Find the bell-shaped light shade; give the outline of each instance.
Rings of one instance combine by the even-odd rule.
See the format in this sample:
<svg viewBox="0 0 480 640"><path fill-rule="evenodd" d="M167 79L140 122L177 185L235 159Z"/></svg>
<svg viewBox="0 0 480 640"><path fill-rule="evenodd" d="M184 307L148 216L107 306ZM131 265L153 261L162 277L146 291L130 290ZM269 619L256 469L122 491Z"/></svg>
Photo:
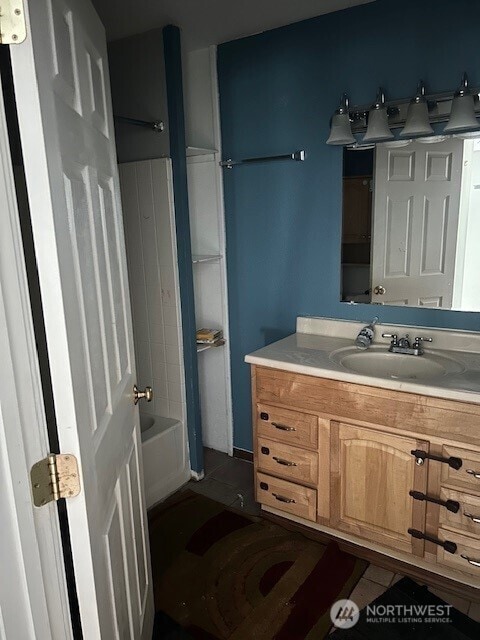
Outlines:
<svg viewBox="0 0 480 640"><path fill-rule="evenodd" d="M340 114L335 113L332 118L331 131L328 139L327 140L327 144L332 145L346 145L355 143L356 140L351 131L351 125L348 113Z"/></svg>
<svg viewBox="0 0 480 640"><path fill-rule="evenodd" d="M452 133L474 129L479 129L480 125L476 118L475 113L474 99L468 88L468 78L466 73L463 74L461 86L455 94L452 104L450 117L447 125L443 131L447 133Z"/></svg>
<svg viewBox="0 0 480 640"><path fill-rule="evenodd" d="M400 134L401 137L410 137L428 135L433 134L434 130L430 124L429 117L428 106L426 102L411 102L408 108L406 123Z"/></svg>
<svg viewBox="0 0 480 640"><path fill-rule="evenodd" d="M474 102L473 96L470 94L459 96L455 96L452 103L451 113L449 121L444 131L448 133L453 133L459 131L463 131L467 129L476 129L480 128L480 125L475 117Z"/></svg>
<svg viewBox="0 0 480 640"><path fill-rule="evenodd" d="M425 84L420 80L416 95L410 103L408 108L405 126L400 134L401 137L406 137L430 135L434 132L429 120L428 104L425 95Z"/></svg>
<svg viewBox="0 0 480 640"><path fill-rule="evenodd" d="M368 117L368 125L366 133L363 139L363 142L379 142L393 139L394 137L389 127L387 110L385 106L385 97L381 87L378 92L376 102L370 109Z"/></svg>
<svg viewBox="0 0 480 640"><path fill-rule="evenodd" d="M356 140L351 131L351 125L348 108L349 101L347 95L343 94L340 106L332 117L330 135L326 142L328 145L346 145L355 143Z"/></svg>
<svg viewBox="0 0 480 640"><path fill-rule="evenodd" d="M372 108L369 113L367 131L363 139L364 142L376 142L393 139L394 137L388 125L388 115L385 107L378 109Z"/></svg>

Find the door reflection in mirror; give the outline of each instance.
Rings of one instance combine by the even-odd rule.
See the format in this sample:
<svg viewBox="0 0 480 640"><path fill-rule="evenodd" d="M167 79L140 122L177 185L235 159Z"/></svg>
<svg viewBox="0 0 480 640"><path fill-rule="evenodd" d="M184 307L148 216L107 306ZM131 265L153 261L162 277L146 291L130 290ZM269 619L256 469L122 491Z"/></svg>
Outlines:
<svg viewBox="0 0 480 640"><path fill-rule="evenodd" d="M400 306L426 307L472 311L480 311L480 253L478 249L480 236L480 134L459 136L440 136L372 145L366 148L345 148L343 172L342 283L341 300L348 302L367 302Z"/></svg>

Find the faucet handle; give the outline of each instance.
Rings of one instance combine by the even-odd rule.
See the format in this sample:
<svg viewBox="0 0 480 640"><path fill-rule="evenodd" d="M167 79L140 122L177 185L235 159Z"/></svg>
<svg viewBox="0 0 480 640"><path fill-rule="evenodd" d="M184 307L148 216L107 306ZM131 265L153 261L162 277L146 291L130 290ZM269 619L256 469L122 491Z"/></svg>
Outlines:
<svg viewBox="0 0 480 640"><path fill-rule="evenodd" d="M430 337L427 337L417 336L414 341L413 348L418 348L420 347L422 342L428 342L432 343L433 341L434 340Z"/></svg>
<svg viewBox="0 0 480 640"><path fill-rule="evenodd" d="M392 340L392 345L397 345L398 343L398 336L399 335L395 334L382 333L382 337L387 338L391 338Z"/></svg>

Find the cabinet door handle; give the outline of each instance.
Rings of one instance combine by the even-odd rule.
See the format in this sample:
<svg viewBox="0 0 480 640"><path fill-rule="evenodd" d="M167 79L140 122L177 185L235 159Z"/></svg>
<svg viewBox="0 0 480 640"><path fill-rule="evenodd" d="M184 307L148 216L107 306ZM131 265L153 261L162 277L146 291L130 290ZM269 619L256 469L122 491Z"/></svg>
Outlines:
<svg viewBox="0 0 480 640"><path fill-rule="evenodd" d="M273 460L274 460L279 464L284 466L293 467L298 465L294 462L285 460L284 459L273 456Z"/></svg>
<svg viewBox="0 0 480 640"><path fill-rule="evenodd" d="M473 559L464 554L461 554L461 558L465 559L468 563L476 567L480 567L480 559Z"/></svg>
<svg viewBox="0 0 480 640"><path fill-rule="evenodd" d="M476 516L470 513L468 513L464 511L463 515L467 518L471 519L473 523L480 523L480 516Z"/></svg>
<svg viewBox="0 0 480 640"><path fill-rule="evenodd" d="M466 473L472 476L477 479L480 479L480 472L478 472L472 469L468 469L467 468Z"/></svg>
<svg viewBox="0 0 480 640"><path fill-rule="evenodd" d="M430 502L445 507L449 511L456 513L460 510L460 506L459 502L449 499L445 501L435 497L427 495L418 491L412 490L408 493L416 500Z"/></svg>
<svg viewBox="0 0 480 640"><path fill-rule="evenodd" d="M292 498L288 498L279 494L273 493L272 494L275 498L277 500L284 503L291 504L297 502Z"/></svg>
<svg viewBox="0 0 480 640"><path fill-rule="evenodd" d="M457 551L457 547L456 543L447 540L443 541L439 539L415 529L408 529L408 533L413 537L417 539L423 539L438 545L444 548L448 553L455 554Z"/></svg>
<svg viewBox="0 0 480 640"><path fill-rule="evenodd" d="M271 424L277 429L288 432L295 432L297 428L286 425L280 423L272 422Z"/></svg>
<svg viewBox="0 0 480 640"><path fill-rule="evenodd" d="M461 468L463 463L461 459L457 457L448 457L448 458L428 453L425 451L416 449L418 450L412 450L411 454L416 457L416 462L419 466L424 463L425 459L428 459L436 461L447 464L452 468L456 470ZM478 477L480 480L480 473ZM475 473L472 470L471 473Z"/></svg>

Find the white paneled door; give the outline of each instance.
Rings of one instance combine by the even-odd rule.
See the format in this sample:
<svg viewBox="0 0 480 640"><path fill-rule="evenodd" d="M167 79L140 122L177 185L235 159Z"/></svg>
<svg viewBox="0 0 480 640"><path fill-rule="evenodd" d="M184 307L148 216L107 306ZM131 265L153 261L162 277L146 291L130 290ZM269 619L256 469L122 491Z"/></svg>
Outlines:
<svg viewBox="0 0 480 640"><path fill-rule="evenodd" d="M42 298L61 452L74 454L79 460L82 489L80 495L67 501L74 569L84 637L90 640L113 638L151 638L153 620L153 601L143 488L139 416L133 401L133 387L136 381L122 219L120 204L109 84L105 32L89 0L26 0L28 36L25 42L12 48L12 65Z"/></svg>
<svg viewBox="0 0 480 640"><path fill-rule="evenodd" d="M463 140L452 138L444 142L432 144L413 142L404 147L377 146L375 164L375 192L372 251L372 302L384 304L451 308L452 303L462 170Z"/></svg>
<svg viewBox="0 0 480 640"><path fill-rule="evenodd" d="M29 299L20 228L1 89L0 92L0 382L0 611L0 640L20 639L25 640L69 640L72 636L56 504L52 502L41 509L35 509L31 497L29 472L32 465L44 456L48 448L46 421L41 392L41 385Z"/></svg>

